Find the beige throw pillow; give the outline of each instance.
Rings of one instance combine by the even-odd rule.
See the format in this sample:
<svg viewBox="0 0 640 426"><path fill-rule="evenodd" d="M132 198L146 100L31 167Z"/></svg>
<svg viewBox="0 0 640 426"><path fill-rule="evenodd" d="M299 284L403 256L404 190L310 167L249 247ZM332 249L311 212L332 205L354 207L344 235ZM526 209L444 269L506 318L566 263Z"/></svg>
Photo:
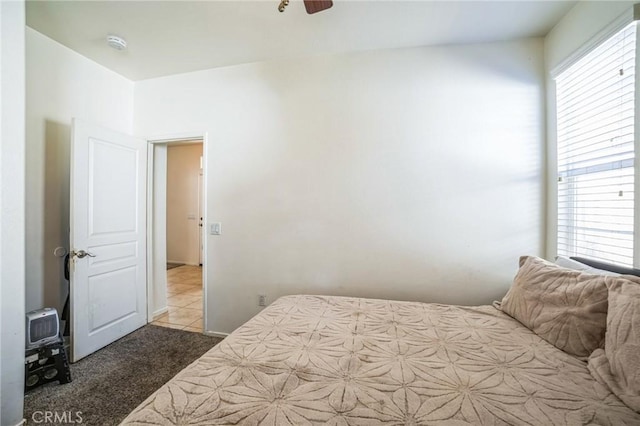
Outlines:
<svg viewBox="0 0 640 426"><path fill-rule="evenodd" d="M640 278L626 276L629 280L625 282L618 281L609 284L607 326L604 350L596 350L589 359L589 368L593 376L601 382L605 384L626 404L631 408L640 412Z"/></svg>
<svg viewBox="0 0 640 426"><path fill-rule="evenodd" d="M561 267L545 260L531 256L522 256L520 260L520 268L509 291L502 300L501 310L516 319L551 344L568 353L585 359L596 349L604 345L607 310L607 281L616 281L618 277L589 274Z"/></svg>

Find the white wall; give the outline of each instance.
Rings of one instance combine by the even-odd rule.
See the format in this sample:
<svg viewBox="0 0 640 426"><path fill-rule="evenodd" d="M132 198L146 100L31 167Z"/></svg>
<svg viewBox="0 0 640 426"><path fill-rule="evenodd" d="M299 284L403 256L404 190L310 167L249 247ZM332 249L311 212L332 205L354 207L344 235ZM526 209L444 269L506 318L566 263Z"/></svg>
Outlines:
<svg viewBox="0 0 640 426"><path fill-rule="evenodd" d="M0 327L1 331L0 346L0 425L16 425L22 421L23 412L24 365L25 247L24 239L25 225L24 217L25 211L25 80L24 76L25 62L25 14L23 1L0 2L0 209L2 213L0 217Z"/></svg>
<svg viewBox="0 0 640 426"><path fill-rule="evenodd" d="M74 117L126 133L132 134L133 108L133 86L132 82L76 53L28 27L26 33L27 59L26 68L27 90L27 242L29 267L27 271L27 310L50 306L62 309L67 293L67 283L64 279L62 259L55 257L52 252L59 246L69 249L69 144L71 120Z"/></svg>
<svg viewBox="0 0 640 426"><path fill-rule="evenodd" d="M557 66L620 15L631 8L637 1L628 0L626 1L598 1L578 2L556 25L545 38L545 68L550 71Z"/></svg>
<svg viewBox="0 0 640 426"><path fill-rule="evenodd" d="M200 256L199 197L198 193L199 189L200 161L202 154L202 144L194 144L168 146L167 162L166 211L166 236L167 262L182 263L193 265L198 265Z"/></svg>
<svg viewBox="0 0 640 426"><path fill-rule="evenodd" d="M546 97L547 139L547 178L549 183L547 205L546 254L549 259L555 258L557 251L557 185L557 134L555 84L550 72L560 65L619 16L630 10L635 1L628 1L580 2L568 12L563 19L559 21L546 37L544 42L545 62Z"/></svg>
<svg viewBox="0 0 640 426"><path fill-rule="evenodd" d="M510 42L463 46L399 49L242 65L136 82L135 92L135 133L142 136L208 131L208 222L222 222L222 236L208 236L208 313L206 330L229 333L258 311L257 294L265 292L270 300L289 293L334 294L464 304L485 304L504 295L516 269L519 254L543 254L544 207L543 202L544 83L542 39L530 39Z"/></svg>

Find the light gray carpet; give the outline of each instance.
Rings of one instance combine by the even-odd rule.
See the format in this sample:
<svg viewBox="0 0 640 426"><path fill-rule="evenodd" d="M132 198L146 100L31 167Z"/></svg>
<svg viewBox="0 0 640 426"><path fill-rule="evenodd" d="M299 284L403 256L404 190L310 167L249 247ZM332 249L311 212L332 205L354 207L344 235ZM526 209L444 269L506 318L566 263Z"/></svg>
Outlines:
<svg viewBox="0 0 640 426"><path fill-rule="evenodd" d="M61 385L56 382L49 383L28 392L25 396L25 416L28 424L35 424L32 417L35 412L51 411L60 413L71 412L70 419L78 411L82 412L82 424L100 426L117 425L136 407L152 393L190 363L221 341L221 339L200 334L151 325L147 325L76 363L71 365L72 383ZM42 413L37 413L35 419L42 420Z"/></svg>

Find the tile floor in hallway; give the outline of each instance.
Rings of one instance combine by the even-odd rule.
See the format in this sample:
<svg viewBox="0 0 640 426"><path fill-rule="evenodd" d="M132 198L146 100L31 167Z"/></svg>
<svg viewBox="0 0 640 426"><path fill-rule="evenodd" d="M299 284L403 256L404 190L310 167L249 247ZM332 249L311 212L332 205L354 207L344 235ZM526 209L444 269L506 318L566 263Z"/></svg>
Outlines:
<svg viewBox="0 0 640 426"><path fill-rule="evenodd" d="M202 268L198 266L183 265L167 271L167 298L168 312L158 317L151 323L155 325L195 332L203 332L203 326L202 277Z"/></svg>

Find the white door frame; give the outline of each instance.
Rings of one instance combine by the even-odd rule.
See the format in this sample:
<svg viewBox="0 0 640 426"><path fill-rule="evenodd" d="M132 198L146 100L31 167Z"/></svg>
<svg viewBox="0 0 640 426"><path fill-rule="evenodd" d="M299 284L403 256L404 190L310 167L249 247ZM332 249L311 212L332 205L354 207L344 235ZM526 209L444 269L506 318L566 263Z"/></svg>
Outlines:
<svg viewBox="0 0 640 426"><path fill-rule="evenodd" d="M154 207L154 152L155 145L165 144L201 142L203 149L203 162L202 166L203 182L203 224L206 228L208 214L207 209L207 149L208 137L207 132L188 132L184 133L156 136L147 139L149 145L148 156L147 227L147 302L148 322L152 322L158 313L153 311L153 295L154 273L158 260L155 255L153 228L156 211ZM203 298L203 329L206 334L207 328L207 299L208 287L206 284L207 270L208 266L207 257L208 238L205 237L203 243L203 254L204 260L202 268ZM162 266L166 269L166 264Z"/></svg>
<svg viewBox="0 0 640 426"><path fill-rule="evenodd" d="M198 246L199 262L200 266L203 266L205 257L204 256L203 245L206 238L206 233L205 235L206 228L204 220L204 176L203 172L204 162L204 158L205 157L201 156L201 165L199 174L198 179L198 209L199 231Z"/></svg>

